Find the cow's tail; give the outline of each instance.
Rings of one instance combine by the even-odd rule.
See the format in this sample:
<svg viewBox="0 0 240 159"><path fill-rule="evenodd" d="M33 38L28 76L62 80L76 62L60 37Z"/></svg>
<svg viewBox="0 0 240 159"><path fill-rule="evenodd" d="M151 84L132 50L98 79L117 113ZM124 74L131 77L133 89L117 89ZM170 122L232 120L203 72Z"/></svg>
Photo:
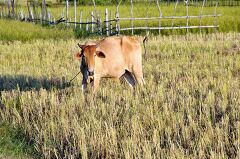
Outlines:
<svg viewBox="0 0 240 159"><path fill-rule="evenodd" d="M147 34L144 38L143 42L144 48L144 59L146 59L147 50L146 49L146 44L148 40L148 36Z"/></svg>

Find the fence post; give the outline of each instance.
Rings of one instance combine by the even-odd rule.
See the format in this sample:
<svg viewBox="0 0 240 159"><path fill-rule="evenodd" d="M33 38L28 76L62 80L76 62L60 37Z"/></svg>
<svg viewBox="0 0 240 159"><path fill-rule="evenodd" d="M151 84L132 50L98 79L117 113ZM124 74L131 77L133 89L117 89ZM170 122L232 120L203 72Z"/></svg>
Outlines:
<svg viewBox="0 0 240 159"><path fill-rule="evenodd" d="M15 1L13 0L11 0L11 9L12 7L11 16L14 17L15 17L15 8L14 4L15 6Z"/></svg>
<svg viewBox="0 0 240 159"><path fill-rule="evenodd" d="M94 32L94 12L92 10L91 15L91 32Z"/></svg>
<svg viewBox="0 0 240 159"><path fill-rule="evenodd" d="M34 21L33 11L31 3L30 4L30 15L29 16L30 20L33 20Z"/></svg>
<svg viewBox="0 0 240 159"><path fill-rule="evenodd" d="M3 16L3 4L1 7L1 19Z"/></svg>
<svg viewBox="0 0 240 159"><path fill-rule="evenodd" d="M5 6L4 9L4 14L6 18L7 15L7 5L3 5ZM5 4L6 4L6 3L5 2Z"/></svg>
<svg viewBox="0 0 240 159"><path fill-rule="evenodd" d="M86 19L86 30L88 33L89 28L88 30L88 24L89 26L88 21L88 16Z"/></svg>
<svg viewBox="0 0 240 159"><path fill-rule="evenodd" d="M110 35L112 35L112 11L110 9Z"/></svg>
<svg viewBox="0 0 240 159"><path fill-rule="evenodd" d="M214 14L214 31L216 34L217 29L216 31L217 27L217 18L216 20L217 16L217 11L218 1L216 1L216 4Z"/></svg>
<svg viewBox="0 0 240 159"><path fill-rule="evenodd" d="M115 20L116 18L116 32L118 36L120 33L120 27L119 16L118 9L115 16L116 16Z"/></svg>
<svg viewBox="0 0 240 159"><path fill-rule="evenodd" d="M42 0L42 10L41 15L42 13L41 17L42 15L42 20L45 20L45 17L47 13L46 12L46 0ZM43 21L42 22L43 24Z"/></svg>
<svg viewBox="0 0 240 159"><path fill-rule="evenodd" d="M131 0L131 12L130 10L131 16L131 22L132 32L132 36L134 34L133 23L133 0Z"/></svg>
<svg viewBox="0 0 240 159"><path fill-rule="evenodd" d="M103 34L102 31L101 25L101 21L99 13L97 15L97 26L99 34L102 35Z"/></svg>
<svg viewBox="0 0 240 159"><path fill-rule="evenodd" d="M105 12L105 21L106 31L106 35L109 36L109 32L108 21L108 9L106 7Z"/></svg>
<svg viewBox="0 0 240 159"><path fill-rule="evenodd" d="M61 14L61 18L64 18L64 10L66 9L63 9Z"/></svg>
<svg viewBox="0 0 240 159"><path fill-rule="evenodd" d="M199 20L200 29L200 33L202 33L201 29L202 31L202 29L201 25L202 27L202 18L203 8L205 5L205 0L203 0L203 1L200 13Z"/></svg>
<svg viewBox="0 0 240 159"><path fill-rule="evenodd" d="M8 17L12 16L11 15L10 9L11 1L12 0L8 0L8 6L7 4L8 10Z"/></svg>
<svg viewBox="0 0 240 159"><path fill-rule="evenodd" d="M74 0L74 16L75 28L77 27L76 20L77 22L76 18L77 16L76 9L76 0Z"/></svg>
<svg viewBox="0 0 240 159"><path fill-rule="evenodd" d="M51 15L49 10L48 12L48 20L49 26L51 23Z"/></svg>
<svg viewBox="0 0 240 159"><path fill-rule="evenodd" d="M80 23L79 27L82 28L82 23L81 25L82 21L82 11L80 11Z"/></svg>
<svg viewBox="0 0 240 159"><path fill-rule="evenodd" d="M159 26L158 32L159 30L159 36L161 33L161 22L162 14L160 6L158 0L157 1L157 5L159 13L158 28Z"/></svg>

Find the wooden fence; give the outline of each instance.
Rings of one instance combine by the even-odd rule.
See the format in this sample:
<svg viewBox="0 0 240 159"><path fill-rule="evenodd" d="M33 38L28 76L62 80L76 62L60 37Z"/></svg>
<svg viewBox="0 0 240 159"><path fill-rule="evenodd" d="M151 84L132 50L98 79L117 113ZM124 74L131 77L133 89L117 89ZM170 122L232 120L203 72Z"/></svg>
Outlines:
<svg viewBox="0 0 240 159"><path fill-rule="evenodd" d="M119 6L121 5L121 1L116 7L116 11L113 15L113 12L107 8L105 10L105 17L103 21L100 17L101 17L94 3L94 10L90 12L90 16L87 16L86 19L83 19L83 11L77 11L77 5L75 0L73 4L74 8L74 16L72 19L69 15L69 4L68 0L66 0L66 4L62 11L60 19L57 19L53 16L52 16L50 11L43 7L40 13L38 14L33 3L29 3L28 8L28 12L24 14L23 10L13 12L13 7L11 10L11 5L9 2L5 5L1 5L0 12L0 18L12 18L18 20L44 24L47 25L57 25L61 24L67 27L73 27L77 29L91 33L106 34L107 36L112 35L124 33L128 31L132 34L134 34L136 30L140 30L148 32L153 30L157 30L160 35L162 30L168 30L185 29L187 33L191 29L199 29L200 31L204 28L214 28L214 32L219 27L217 23L217 17L221 15L217 13L218 1L216 1L214 9L213 14L203 14L203 8L205 7L207 0L203 0L200 7L200 11L198 15L189 15L189 0L184 1L186 11L186 15L176 16L176 10L180 0L176 0L174 7L173 16L162 16L164 15L161 9L159 0L155 0L154 4L158 9L158 16L148 16L148 9L145 17L134 17L134 13L133 11L134 5L133 0L130 0L130 17L120 17ZM212 25L202 25L202 19L212 17L213 20ZM178 25L178 26L174 23L176 19L181 19L185 21L185 25ZM198 19L198 25L189 25L189 19ZM135 21L145 21L145 23L143 22L143 26L134 26ZM168 20L171 22L168 26L164 25L163 20ZM130 26L126 26L122 25L126 21L130 21ZM149 23L150 20L155 22L155 26L150 26ZM76 13L80 13L78 18Z"/></svg>

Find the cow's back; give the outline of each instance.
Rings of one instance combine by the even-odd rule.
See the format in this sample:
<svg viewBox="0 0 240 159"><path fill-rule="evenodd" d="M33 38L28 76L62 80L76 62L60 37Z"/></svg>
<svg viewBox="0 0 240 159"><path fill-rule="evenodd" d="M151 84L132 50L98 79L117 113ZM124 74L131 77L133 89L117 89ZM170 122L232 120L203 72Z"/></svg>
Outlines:
<svg viewBox="0 0 240 159"><path fill-rule="evenodd" d="M106 55L106 59L101 59L101 63L103 72L109 74L113 74L113 76L124 73L125 70L132 71L133 65L138 64L142 65L141 64L141 48L140 43L136 40L130 37L126 36L115 36L111 37L108 37L99 42L99 46L97 50L101 51Z"/></svg>

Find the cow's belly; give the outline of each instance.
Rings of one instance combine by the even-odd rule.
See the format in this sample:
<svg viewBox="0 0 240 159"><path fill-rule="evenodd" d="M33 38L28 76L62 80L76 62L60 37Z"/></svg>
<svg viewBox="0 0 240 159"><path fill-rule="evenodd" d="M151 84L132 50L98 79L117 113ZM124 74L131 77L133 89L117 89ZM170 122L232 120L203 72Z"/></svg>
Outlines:
<svg viewBox="0 0 240 159"><path fill-rule="evenodd" d="M119 69L114 69L116 70L112 69L111 69L105 72L102 76L102 77L107 78L119 78L125 73L125 69L123 68Z"/></svg>

